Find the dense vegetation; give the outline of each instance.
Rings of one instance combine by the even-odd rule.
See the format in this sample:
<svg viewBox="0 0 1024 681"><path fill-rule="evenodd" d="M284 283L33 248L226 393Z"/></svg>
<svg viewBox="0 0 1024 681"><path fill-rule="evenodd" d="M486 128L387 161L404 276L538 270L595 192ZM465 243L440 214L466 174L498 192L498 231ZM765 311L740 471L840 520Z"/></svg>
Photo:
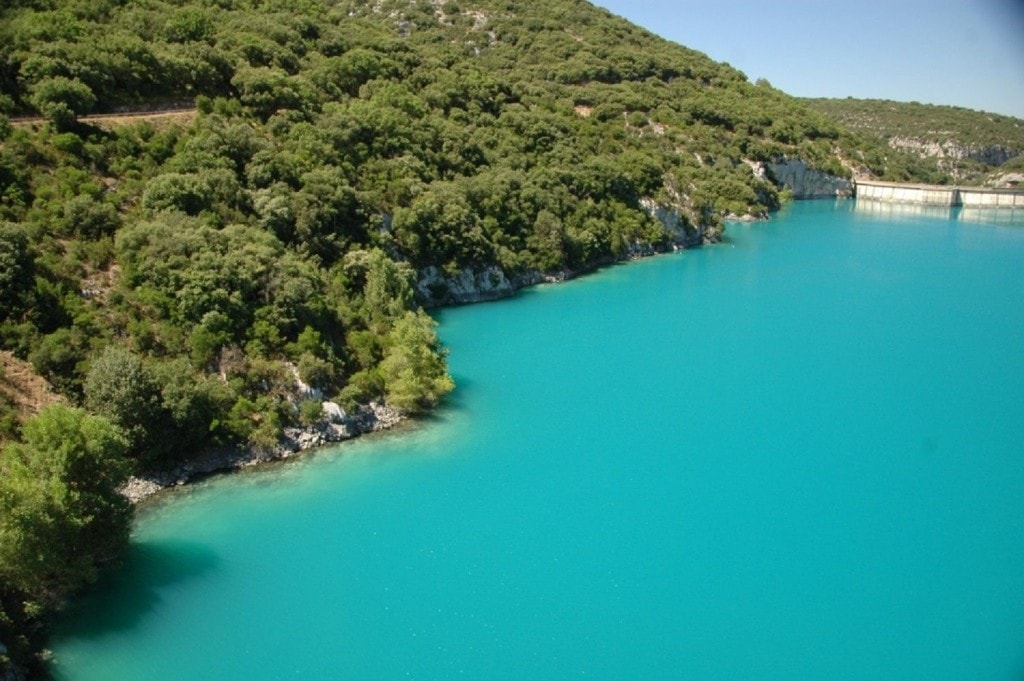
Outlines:
<svg viewBox="0 0 1024 681"><path fill-rule="evenodd" d="M1012 161L1024 155L1024 120L1002 115L949 106L847 98L843 99L806 99L808 105L846 128L874 141L909 153L917 157L915 178L940 183L955 181L967 184L980 184L1020 166Z"/></svg>
<svg viewBox="0 0 1024 681"><path fill-rule="evenodd" d="M438 340L416 294L417 278L429 267L446 275L498 266L509 277L579 271L635 253L717 238L726 215L763 215L780 205L780 189L750 168L789 157L844 176L852 165L888 177L906 175L899 154L845 134L837 124L771 87L683 47L667 43L582 1L434 0L11 0L0 9L0 345L27 360L75 406L54 408L21 427L6 417L4 431L13 441L0 456L0 639L12 655L28 650L24 623L56 606L124 548L128 515L114 490L132 466L168 466L213 443L273 446L283 426L317 419L320 402L300 399L295 376L348 407L381 400L409 414L428 410L453 387ZM184 102L198 107L192 123L170 126L147 121L102 128L82 120L84 114ZM679 232L652 218L652 204L679 215ZM17 122L25 115L43 116L46 123Z"/></svg>

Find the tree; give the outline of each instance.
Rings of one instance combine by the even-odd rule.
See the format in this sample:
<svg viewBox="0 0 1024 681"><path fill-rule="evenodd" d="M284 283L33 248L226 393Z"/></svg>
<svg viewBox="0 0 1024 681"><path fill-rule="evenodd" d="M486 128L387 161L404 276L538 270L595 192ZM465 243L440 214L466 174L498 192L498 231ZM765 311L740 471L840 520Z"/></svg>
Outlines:
<svg viewBox="0 0 1024 681"><path fill-rule="evenodd" d="M407 312L395 323L389 338L389 346L379 368L384 381L387 402L403 412L412 414L421 413L436 405L443 396L454 389L454 380L448 375L445 358L447 353L441 347L434 329L437 324L425 312L419 310L415 312Z"/></svg>
<svg viewBox="0 0 1024 681"><path fill-rule="evenodd" d="M74 591L95 580L99 566L121 557L128 544L132 506L118 491L130 473L130 461L124 456L128 445L120 430L107 419L62 405L52 405L24 424L24 442L9 445L0 455L0 581L24 593L35 608L45 610L53 608Z"/></svg>
<svg viewBox="0 0 1024 681"><path fill-rule="evenodd" d="M88 239L96 239L114 234L120 224L120 217L115 206L110 203L95 199L90 196L83 194L72 198L65 203L61 222L64 235L76 234Z"/></svg>
<svg viewBox="0 0 1024 681"><path fill-rule="evenodd" d="M416 274L407 263L395 262L379 249L372 249L367 259L366 282L364 289L364 295L367 318L383 322L400 317L403 313L412 307L413 301L412 283Z"/></svg>
<svg viewBox="0 0 1024 681"><path fill-rule="evenodd" d="M150 434L155 431L160 418L160 397L158 387L138 356L126 348L116 345L109 345L93 363L85 382L85 403L89 409L107 418L122 429L133 450L144 451L151 443Z"/></svg>
<svg viewBox="0 0 1024 681"><path fill-rule="evenodd" d="M88 113L95 107L97 100L91 88L80 80L59 76L42 79L32 86L31 104L39 113L53 122L59 127L65 127L76 120L78 116Z"/></svg>
<svg viewBox="0 0 1024 681"><path fill-rule="evenodd" d="M565 266L566 252L566 236L564 226L559 218L548 210L544 209L539 212L533 226L533 232L528 239L527 243L534 256L534 265L542 271L549 272L555 271Z"/></svg>
<svg viewBox="0 0 1024 681"><path fill-rule="evenodd" d="M28 238L24 230L16 225L0 222L0 322L19 311L21 295L30 288L32 281L33 258L30 251Z"/></svg>
<svg viewBox="0 0 1024 681"><path fill-rule="evenodd" d="M301 110L311 105L315 97L312 91L312 86L303 79L289 76L282 68L258 67L242 67L237 70L231 82L239 94L239 98L243 105L265 120L279 109L296 109Z"/></svg>
<svg viewBox="0 0 1024 681"><path fill-rule="evenodd" d="M152 369L154 381L160 386L161 408L161 440L151 453L170 460L200 449L208 442L217 416L233 398L233 394L228 386L206 373L193 371L187 359L180 357L157 364Z"/></svg>

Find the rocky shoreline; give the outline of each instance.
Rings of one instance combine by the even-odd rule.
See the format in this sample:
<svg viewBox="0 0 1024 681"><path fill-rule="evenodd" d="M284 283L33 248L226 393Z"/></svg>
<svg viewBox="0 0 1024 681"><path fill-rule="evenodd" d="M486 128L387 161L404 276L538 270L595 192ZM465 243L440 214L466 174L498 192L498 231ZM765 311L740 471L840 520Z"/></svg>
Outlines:
<svg viewBox="0 0 1024 681"><path fill-rule="evenodd" d="M290 459L303 452L351 439L360 435L389 429L404 421L405 417L397 410L385 404L373 402L368 405L362 405L348 413L335 403L323 401L323 416L306 427L286 427L273 448L231 447L212 448L167 471L147 471L131 477L119 491L135 505L166 489L180 486L197 479L216 473L243 469L270 462Z"/></svg>

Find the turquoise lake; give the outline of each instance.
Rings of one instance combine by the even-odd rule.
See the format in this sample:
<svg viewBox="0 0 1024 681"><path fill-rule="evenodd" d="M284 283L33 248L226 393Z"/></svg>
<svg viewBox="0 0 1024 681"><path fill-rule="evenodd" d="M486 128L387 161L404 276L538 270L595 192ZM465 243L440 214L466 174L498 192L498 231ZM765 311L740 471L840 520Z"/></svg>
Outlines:
<svg viewBox="0 0 1024 681"><path fill-rule="evenodd" d="M127 567L73 607L53 646L59 680L457 679L944 680L1024 680L1024 215L858 208L853 200L793 204L767 223L729 225L727 243L610 268L567 284L538 287L502 302L444 310L437 314L458 389L435 417L417 426L306 456L302 461L198 484L141 514Z"/></svg>

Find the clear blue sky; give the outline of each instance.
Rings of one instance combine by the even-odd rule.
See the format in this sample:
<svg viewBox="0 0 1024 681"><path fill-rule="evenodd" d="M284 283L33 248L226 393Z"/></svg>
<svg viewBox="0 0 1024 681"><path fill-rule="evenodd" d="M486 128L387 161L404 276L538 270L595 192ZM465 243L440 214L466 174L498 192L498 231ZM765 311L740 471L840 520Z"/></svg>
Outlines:
<svg viewBox="0 0 1024 681"><path fill-rule="evenodd" d="M1024 118L1024 0L707 0L594 0L594 3L665 38L708 54L714 61L727 62L743 71L751 81L764 77L779 89L796 96L855 97L956 105Z"/></svg>

